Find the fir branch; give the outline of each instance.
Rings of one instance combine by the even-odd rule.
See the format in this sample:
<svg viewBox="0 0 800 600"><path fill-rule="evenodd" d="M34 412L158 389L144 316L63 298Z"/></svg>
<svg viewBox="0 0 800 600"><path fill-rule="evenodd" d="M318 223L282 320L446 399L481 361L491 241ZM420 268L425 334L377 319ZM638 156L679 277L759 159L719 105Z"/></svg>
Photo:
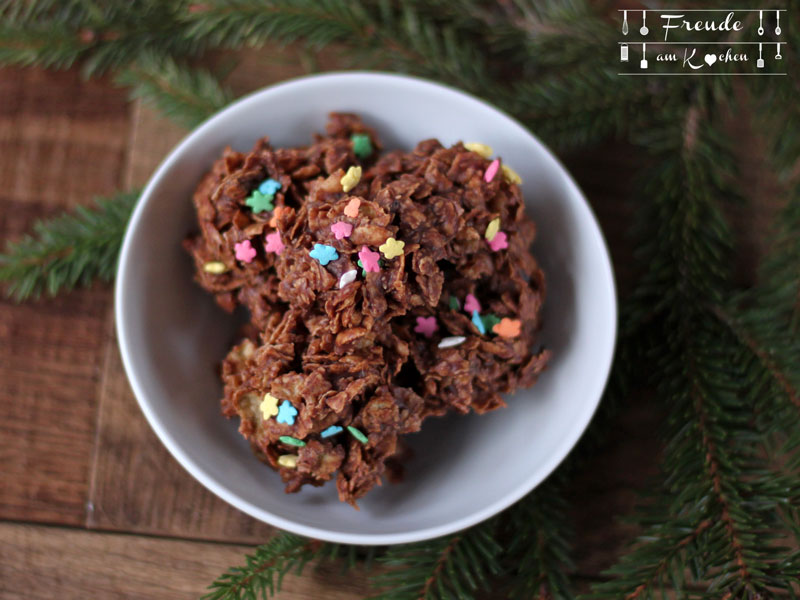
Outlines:
<svg viewBox="0 0 800 600"><path fill-rule="evenodd" d="M341 546L309 539L285 532L280 532L267 543L259 547L251 554L245 555L245 565L233 567L216 579L209 587L210 591L203 596L203 600L231 600L263 598L273 597L280 590L284 576L293 569L297 575L301 574L308 563L316 559L321 560L337 558Z"/></svg>
<svg viewBox="0 0 800 600"><path fill-rule="evenodd" d="M562 467L526 497L509 509L505 517L506 534L509 544L503 556L510 583L509 597L542 600L569 600L574 598L568 574L575 569L570 556L570 542L573 532L567 516L567 504L565 500L566 469Z"/></svg>
<svg viewBox="0 0 800 600"><path fill-rule="evenodd" d="M209 71L180 64L167 56L159 56L148 53L139 58L132 66L117 75L114 80L120 85L130 87L131 98L141 98L147 103L157 108L164 114L186 128L192 128L231 102L233 98L232 92L227 88L223 87Z"/></svg>
<svg viewBox="0 0 800 600"><path fill-rule="evenodd" d="M488 589L490 578L501 573L500 557L502 549L495 538L497 519L493 519L454 535L412 544L393 546L378 560L383 564L393 568L389 571L373 577L372 582L378 589L386 590L372 600L442 600L453 598L468 600L475 598L476 592Z"/></svg>
<svg viewBox="0 0 800 600"><path fill-rule="evenodd" d="M101 3L72 1L63 3L50 0L32 0L22 4L14 0L4 0L0 6L4 37L0 44L0 64L38 65L63 68L80 59L85 76L94 76L127 66L141 55L149 52L176 57L195 56L206 47L202 42L187 36L180 15L188 11L188 4L183 0L109 0Z"/></svg>
<svg viewBox="0 0 800 600"><path fill-rule="evenodd" d="M660 136L654 128L644 142L659 153L657 171L646 175L642 196L650 201L641 211L640 234L647 240L640 257L649 268L634 294L641 316L660 328L661 342L651 349L652 380L669 410L669 438L662 465L666 478L657 495L639 511L638 520L645 531L638 543L609 573L615 579L596 587L597 596L613 598L652 597L670 585L685 592L687 565L692 582L707 585L707 593L717 597L767 597L774 589L792 590L793 579L783 571L785 551L779 544L786 537L780 521L780 508L786 505L786 490L777 485L761 449L765 439L752 429L751 420L758 390L744 387L753 373L751 362L742 361L741 346L729 327L713 314L731 293L728 269L732 240L718 203L735 197L732 174L736 170L723 140L696 106L689 108L681 129L665 125Z"/></svg>
<svg viewBox="0 0 800 600"><path fill-rule="evenodd" d="M39 297L44 291L51 296L79 285L89 285L94 278L109 282L115 274L118 255L129 217L138 197L138 192L127 192L108 198L98 198L94 207L77 207L73 213L67 213L48 221L39 221L34 226L34 235L28 235L18 242L7 244L6 252L0 255L0 280L7 283L6 293L18 301Z"/></svg>

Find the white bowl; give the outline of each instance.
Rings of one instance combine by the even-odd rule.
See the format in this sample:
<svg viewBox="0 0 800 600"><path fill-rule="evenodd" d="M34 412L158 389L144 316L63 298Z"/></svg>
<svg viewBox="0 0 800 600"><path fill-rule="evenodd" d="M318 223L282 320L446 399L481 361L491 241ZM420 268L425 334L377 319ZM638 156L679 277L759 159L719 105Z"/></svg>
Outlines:
<svg viewBox="0 0 800 600"><path fill-rule="evenodd" d="M580 190L563 167L541 142L514 120L484 102L456 90L419 79L386 74L350 72L303 77L265 89L236 102L193 131L165 158L145 189L129 225L120 257L115 303L118 339L127 375L144 414L171 454L199 481L218 496L253 517L297 534L347 544L390 544L412 542L448 534L487 519L521 498L549 475L577 442L597 407L610 367L616 335L616 303L612 268L600 229ZM195 225L190 197L198 181L226 145L248 151L257 138L268 134L275 146L307 145L313 132L322 132L330 111L356 112L375 128L388 148L412 148L420 140L436 137L446 146L460 140L486 143L522 176L527 207L540 232L532 250L545 271L548 290L541 341L554 352L551 364L534 387L508 397L508 407L483 416L453 416L425 421L422 432L407 437L416 455L407 465L405 482L377 487L360 501L360 512L338 501L334 482L320 488L304 488L299 494L285 495L279 476L257 460L237 430L238 423L220 416L221 385L215 368L231 346L236 325L192 280L192 265L180 242Z"/></svg>

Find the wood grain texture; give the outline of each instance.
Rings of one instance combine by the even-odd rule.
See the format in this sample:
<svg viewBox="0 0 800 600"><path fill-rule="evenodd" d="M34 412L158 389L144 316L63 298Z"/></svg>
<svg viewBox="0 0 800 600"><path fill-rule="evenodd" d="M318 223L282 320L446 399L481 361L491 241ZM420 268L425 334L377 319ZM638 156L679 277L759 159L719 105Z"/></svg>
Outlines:
<svg viewBox="0 0 800 600"><path fill-rule="evenodd" d="M141 536L91 532L50 527L0 523L0 597L4 600L82 600L91 599L114 600L197 600L214 579L232 565L241 564L247 548L240 546L159 539ZM275 597L279 600L348 600L366 597L369 593L365 573L357 569L344 576L338 566L326 566L315 569L310 565L301 577L291 574L285 577L281 593Z"/></svg>
<svg viewBox="0 0 800 600"><path fill-rule="evenodd" d="M88 492L88 476L95 421L104 321L111 300L108 286L98 286L54 299L19 305L0 299L0 499L0 518L75 524L83 523ZM111 194L120 184L127 144L128 108L124 95L104 82L84 82L76 72L48 73L38 70L0 69L0 166L0 236L5 241L16 240L38 220L80 203L87 203L93 194Z"/></svg>
<svg viewBox="0 0 800 600"><path fill-rule="evenodd" d="M89 510L86 523L90 528L252 544L263 543L273 534L272 528L240 512L217 498L192 478L169 454L151 430L134 399L121 363L112 325L114 316L108 313L109 334L105 344L105 360L101 379L97 439L93 454ZM136 103L133 110L131 144L125 167L124 180L128 187L142 186L170 150L187 133L150 109ZM303 71L293 62L265 64L253 54L245 54L231 77L231 83L239 93L299 74ZM290 58L297 53L289 48L285 56Z"/></svg>

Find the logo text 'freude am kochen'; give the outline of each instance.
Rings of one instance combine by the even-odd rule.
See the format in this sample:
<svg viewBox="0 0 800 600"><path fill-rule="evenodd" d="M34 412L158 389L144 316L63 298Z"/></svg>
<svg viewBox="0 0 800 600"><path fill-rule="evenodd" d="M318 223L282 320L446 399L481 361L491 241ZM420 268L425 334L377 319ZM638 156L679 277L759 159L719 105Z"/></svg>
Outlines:
<svg viewBox="0 0 800 600"><path fill-rule="evenodd" d="M786 75L782 22L788 22L786 9L749 9L620 9L622 38L619 42L620 75Z"/></svg>

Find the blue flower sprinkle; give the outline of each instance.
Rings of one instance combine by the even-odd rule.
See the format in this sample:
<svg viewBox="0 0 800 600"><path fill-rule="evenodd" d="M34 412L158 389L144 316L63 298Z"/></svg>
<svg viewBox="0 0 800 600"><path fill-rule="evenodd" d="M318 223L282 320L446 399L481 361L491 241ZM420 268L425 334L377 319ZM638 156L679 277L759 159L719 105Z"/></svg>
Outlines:
<svg viewBox="0 0 800 600"><path fill-rule="evenodd" d="M324 266L334 260L338 259L339 256L336 250L333 246L315 243L314 247L310 253L311 257L316 259L320 264Z"/></svg>
<svg viewBox="0 0 800 600"><path fill-rule="evenodd" d="M271 178L268 178L260 184L258 190L264 195L272 197L282 187L281 183Z"/></svg>
<svg viewBox="0 0 800 600"><path fill-rule="evenodd" d="M294 425L296 416L298 413L297 409L288 401L284 400L279 407L279 412L276 419L277 423L282 423L290 425Z"/></svg>

